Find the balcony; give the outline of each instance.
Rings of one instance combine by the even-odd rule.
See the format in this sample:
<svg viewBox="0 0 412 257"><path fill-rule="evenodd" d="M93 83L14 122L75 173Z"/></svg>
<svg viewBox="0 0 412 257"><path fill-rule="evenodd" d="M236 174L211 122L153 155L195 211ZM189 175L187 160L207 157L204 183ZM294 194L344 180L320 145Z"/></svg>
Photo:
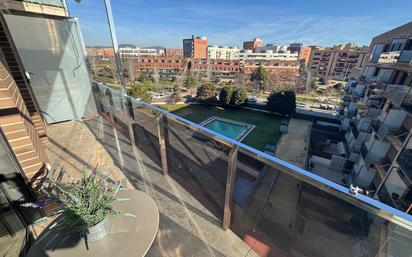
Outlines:
<svg viewBox="0 0 412 257"><path fill-rule="evenodd" d="M405 50L401 51L401 52L397 62L400 64L411 64L412 58L412 50Z"/></svg>
<svg viewBox="0 0 412 257"><path fill-rule="evenodd" d="M155 243L149 251L150 256L307 256L334 256L337 252L346 256L353 256L353 251L361 241L366 244L362 251L371 256L382 254L393 255L392 249L385 246L395 240L402 241L396 250L409 254L412 243L410 222L412 218L397 210L384 205L366 196L359 194L355 196L349 193L347 188L295 166L290 163L223 136L175 115L111 89L101 84L93 84L93 92L99 112L80 121L62 122L48 126L50 159L62 162L68 173L78 174L83 166L102 167L111 170L114 177L125 176L133 187L147 192L155 199L160 211L160 227ZM386 240L383 244L382 237Z"/></svg>
<svg viewBox="0 0 412 257"><path fill-rule="evenodd" d="M367 254L376 255L383 246L380 239L383 235L390 241L387 226L394 226L396 230L407 231L412 228L402 226L391 221L379 222L367 218L367 214L382 215L389 211L403 217L405 215L393 209L383 210L376 201L362 195L353 196L348 193L348 189L272 156L225 137L184 119L133 98L128 97L101 84L93 86L99 113L96 117L78 122L65 122L51 126L51 151L55 153L55 158L67 160L67 166L79 166L92 160L103 163L116 170L122 171L134 187L147 191L157 202L161 214L160 229L155 246L151 250L150 254L163 253L169 256L191 256L195 255L214 256L256 256L252 249L262 256L333 256L335 251L350 256L359 238L367 243ZM401 248L407 251L412 239L403 235ZM82 151L99 153L108 153L105 157L92 157ZM130 130L133 134L137 151L134 155L130 137ZM127 109L122 108L122 101L128 102ZM225 231L221 226L231 228ZM116 136L120 144L116 145ZM131 119L128 124L128 114Z"/></svg>
<svg viewBox="0 0 412 257"><path fill-rule="evenodd" d="M381 53L380 58L379 56L378 63L381 64L393 64L397 62L401 52L399 51L394 51L392 52L387 52Z"/></svg>

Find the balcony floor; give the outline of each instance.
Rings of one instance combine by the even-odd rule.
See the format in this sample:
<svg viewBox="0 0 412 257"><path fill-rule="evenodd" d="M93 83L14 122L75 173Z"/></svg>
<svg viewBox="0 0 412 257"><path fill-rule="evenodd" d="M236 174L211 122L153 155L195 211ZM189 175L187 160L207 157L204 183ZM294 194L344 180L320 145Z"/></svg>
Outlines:
<svg viewBox="0 0 412 257"><path fill-rule="evenodd" d="M70 175L77 177L85 164L102 167L111 170L113 178L120 179L125 175L132 186L151 195L158 205L160 213L160 225L156 240L147 255L151 257L162 256L208 256L231 256L238 257L245 256L249 257L258 255L230 230L224 231L220 220L204 205L207 199L202 199L203 205L198 201L202 196L193 197L193 193L186 191L191 186L186 184L185 189L171 177L163 175L161 168L143 153L138 151L136 160L128 140L123 133L118 133L122 151L124 167L122 167L114 138L113 130L106 120L100 117L83 121L70 121L48 126L48 134L50 142L47 146L51 163L56 159L60 160ZM136 140L145 140L141 137Z"/></svg>

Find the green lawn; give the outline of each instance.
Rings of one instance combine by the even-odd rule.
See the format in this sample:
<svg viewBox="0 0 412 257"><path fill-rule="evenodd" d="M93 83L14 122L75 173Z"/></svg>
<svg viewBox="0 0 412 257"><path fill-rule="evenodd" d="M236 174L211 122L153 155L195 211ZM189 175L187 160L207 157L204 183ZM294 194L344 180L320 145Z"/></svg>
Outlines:
<svg viewBox="0 0 412 257"><path fill-rule="evenodd" d="M195 123L199 123L212 116L216 116L246 123L252 124L256 126L242 142L259 150L264 150L266 144L275 145L281 136L279 129L280 125L280 118L267 113L237 108L225 108L203 105L189 105L172 112Z"/></svg>

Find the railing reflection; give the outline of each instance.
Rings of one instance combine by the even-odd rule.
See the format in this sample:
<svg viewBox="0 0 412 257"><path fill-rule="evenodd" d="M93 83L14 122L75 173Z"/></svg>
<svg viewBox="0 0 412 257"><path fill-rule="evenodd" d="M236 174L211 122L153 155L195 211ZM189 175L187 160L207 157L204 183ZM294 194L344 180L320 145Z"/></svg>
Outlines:
<svg viewBox="0 0 412 257"><path fill-rule="evenodd" d="M94 87L101 94L94 94L99 98L105 96L108 101L100 105L100 113L109 111L120 127L126 126L125 115L131 115L136 148L151 159L208 209L218 218L223 221L223 227L229 227L262 256L408 256L412 250L412 217L364 195L352 195L346 188L263 152L221 135L168 112L129 96L123 95L101 84ZM126 101L128 109L124 110L117 101ZM112 98L108 97L110 90Z"/></svg>

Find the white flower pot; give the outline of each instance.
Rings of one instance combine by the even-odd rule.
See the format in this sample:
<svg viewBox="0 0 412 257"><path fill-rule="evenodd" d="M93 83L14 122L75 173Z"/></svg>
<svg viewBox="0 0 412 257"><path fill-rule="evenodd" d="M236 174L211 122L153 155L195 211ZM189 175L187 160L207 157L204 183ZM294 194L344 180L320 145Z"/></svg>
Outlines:
<svg viewBox="0 0 412 257"><path fill-rule="evenodd" d="M107 217L105 217L102 221L97 224L93 226L88 228L88 230L87 239L90 241L96 241L101 239L105 237L108 233L110 229L110 223Z"/></svg>

